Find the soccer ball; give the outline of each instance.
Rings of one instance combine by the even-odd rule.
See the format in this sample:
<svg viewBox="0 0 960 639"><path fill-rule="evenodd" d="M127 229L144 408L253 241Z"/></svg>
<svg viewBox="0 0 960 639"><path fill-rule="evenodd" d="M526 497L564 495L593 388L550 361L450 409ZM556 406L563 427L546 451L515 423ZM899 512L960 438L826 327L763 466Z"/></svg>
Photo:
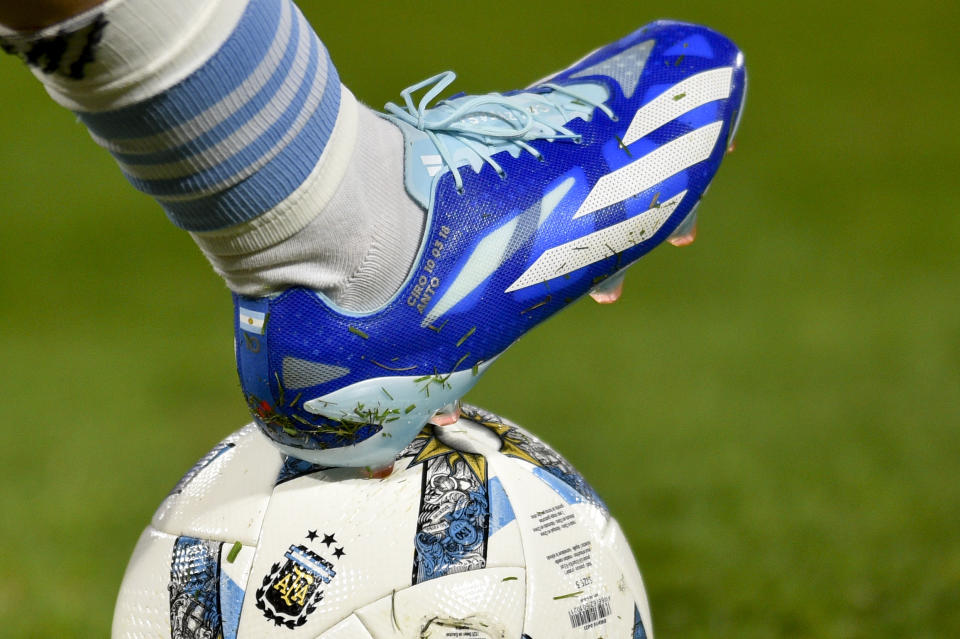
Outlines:
<svg viewBox="0 0 960 639"><path fill-rule="evenodd" d="M233 639L281 637L295 639L475 639L647 638L652 636L645 588L623 533L598 496L564 458L522 428L485 411L465 405L460 421L446 427L428 425L396 459L393 473L383 479L364 477L355 469L319 467L281 454L253 424L223 440L187 473L162 504L138 542L123 579L113 622L113 638Z"/></svg>

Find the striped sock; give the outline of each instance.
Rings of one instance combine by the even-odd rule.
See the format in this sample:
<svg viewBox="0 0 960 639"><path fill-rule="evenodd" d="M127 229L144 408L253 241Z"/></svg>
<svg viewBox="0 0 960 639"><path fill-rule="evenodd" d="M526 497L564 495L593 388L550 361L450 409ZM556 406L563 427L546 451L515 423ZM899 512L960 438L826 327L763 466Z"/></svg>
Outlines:
<svg viewBox="0 0 960 639"><path fill-rule="evenodd" d="M406 277L420 242L425 211L408 196L403 185L403 143L398 129L359 104L343 85L320 40L291 0L111 0L68 22L26 37L6 33L4 47L24 56L55 100L75 111L97 142L112 153L133 186L155 198L175 225L189 232L234 292L261 296L296 284L317 289L351 310L371 310L388 300Z"/></svg>

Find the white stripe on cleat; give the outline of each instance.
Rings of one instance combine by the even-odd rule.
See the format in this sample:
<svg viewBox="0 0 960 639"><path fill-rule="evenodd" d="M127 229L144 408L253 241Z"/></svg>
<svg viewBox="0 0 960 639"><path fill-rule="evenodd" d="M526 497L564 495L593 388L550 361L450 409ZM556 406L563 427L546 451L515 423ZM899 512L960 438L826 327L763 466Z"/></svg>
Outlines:
<svg viewBox="0 0 960 639"><path fill-rule="evenodd" d="M681 202L687 191L683 191L668 200L626 220L593 232L574 240L546 250L537 259L521 276L506 289L507 293L550 280L615 255L645 241L654 236Z"/></svg>
<svg viewBox="0 0 960 639"><path fill-rule="evenodd" d="M723 67L703 72L690 77L668 89L638 110L623 137L623 145L629 145L686 113L710 102L728 98L732 87L733 67Z"/></svg>
<svg viewBox="0 0 960 639"><path fill-rule="evenodd" d="M717 121L692 131L661 146L631 163L601 177L596 183L573 217L577 219L637 195L684 170L709 158L723 128L723 121Z"/></svg>

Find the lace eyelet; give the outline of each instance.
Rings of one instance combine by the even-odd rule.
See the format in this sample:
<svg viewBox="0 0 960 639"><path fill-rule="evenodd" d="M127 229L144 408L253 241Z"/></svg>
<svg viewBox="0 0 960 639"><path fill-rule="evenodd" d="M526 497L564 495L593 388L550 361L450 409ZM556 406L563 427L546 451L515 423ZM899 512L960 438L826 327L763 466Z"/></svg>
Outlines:
<svg viewBox="0 0 960 639"><path fill-rule="evenodd" d="M544 155L541 154L537 156L537 160L542 163L545 163L546 161Z"/></svg>
<svg viewBox="0 0 960 639"><path fill-rule="evenodd" d="M612 115L610 119L614 122L619 122L620 119L616 114L612 114Z"/></svg>
<svg viewBox="0 0 960 639"><path fill-rule="evenodd" d="M461 187L457 187L459 188L456 188L456 193L461 196L463 196L465 193L465 189Z"/></svg>
<svg viewBox="0 0 960 639"><path fill-rule="evenodd" d="M498 174L501 180L505 180L507 179L507 175L506 171L499 171Z"/></svg>

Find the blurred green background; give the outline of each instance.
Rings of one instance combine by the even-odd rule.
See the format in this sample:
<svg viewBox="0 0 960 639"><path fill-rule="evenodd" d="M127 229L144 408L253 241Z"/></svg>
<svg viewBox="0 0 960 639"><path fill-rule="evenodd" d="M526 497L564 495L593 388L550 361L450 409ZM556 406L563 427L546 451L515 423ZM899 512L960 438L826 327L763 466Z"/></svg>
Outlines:
<svg viewBox="0 0 960 639"><path fill-rule="evenodd" d="M921 0L911 3L626 2L343 3L334 11L313 0L301 3L333 55L345 83L366 103L378 106L412 83L448 67L458 70L462 91L482 91L520 87L657 17L708 23L732 36L745 51L752 84L736 152L728 158L700 212L700 239L690 249L659 248L630 272L622 302L610 308L582 302L520 341L484 379L468 399L526 425L563 451L604 496L629 536L648 586L657 635L662 638L940 638L960 636L960 287L958 173L960 168L959 59L960 3ZM0 635L7 637L101 637L108 633L115 593L138 533L179 476L220 438L247 421L232 363L230 296L186 235L175 230L151 200L134 191L71 115L54 106L13 58L0 60L0 369L4 423L0 435Z"/></svg>

